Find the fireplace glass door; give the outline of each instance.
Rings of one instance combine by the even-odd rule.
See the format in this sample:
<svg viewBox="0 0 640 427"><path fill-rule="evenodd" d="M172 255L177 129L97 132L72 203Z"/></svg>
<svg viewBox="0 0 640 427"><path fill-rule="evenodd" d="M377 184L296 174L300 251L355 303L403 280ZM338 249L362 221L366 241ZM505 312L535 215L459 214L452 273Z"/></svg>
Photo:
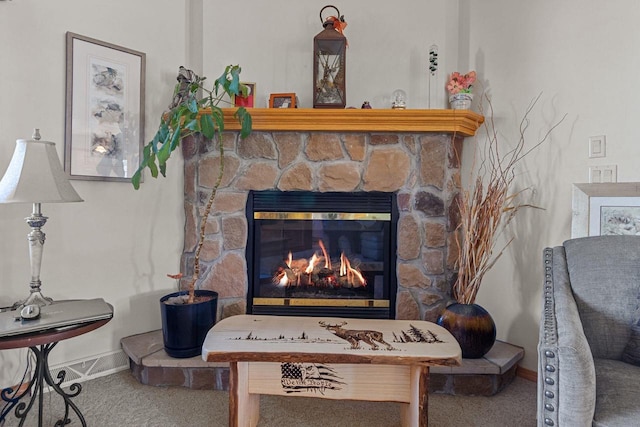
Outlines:
<svg viewBox="0 0 640 427"><path fill-rule="evenodd" d="M276 192L250 192L247 207L247 217L249 225L249 241L247 247L247 258L249 274L248 312L256 314L311 315L375 318L393 318L396 288L395 271L395 233L397 213L394 193L344 193Z"/></svg>

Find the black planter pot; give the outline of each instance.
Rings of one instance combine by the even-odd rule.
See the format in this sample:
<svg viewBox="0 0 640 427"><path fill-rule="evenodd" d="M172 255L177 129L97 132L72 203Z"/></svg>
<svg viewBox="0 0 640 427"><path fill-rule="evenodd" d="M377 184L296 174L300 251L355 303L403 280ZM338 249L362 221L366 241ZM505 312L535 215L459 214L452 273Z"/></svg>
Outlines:
<svg viewBox="0 0 640 427"><path fill-rule="evenodd" d="M201 348L207 333L216 322L218 294L214 291L204 290L195 290L195 296L211 297L209 300L192 304L185 304L177 305L164 303L167 299L187 294L186 291L172 293L164 296L160 300L164 348L168 355L175 358L184 358L193 357L201 354Z"/></svg>
<svg viewBox="0 0 640 427"><path fill-rule="evenodd" d="M496 336L496 330L494 321L488 312L482 306L475 304L466 304L454 303L446 308L436 323L448 330L456 339L460 345L462 350L462 357L474 359L483 357L492 347L495 342Z"/></svg>

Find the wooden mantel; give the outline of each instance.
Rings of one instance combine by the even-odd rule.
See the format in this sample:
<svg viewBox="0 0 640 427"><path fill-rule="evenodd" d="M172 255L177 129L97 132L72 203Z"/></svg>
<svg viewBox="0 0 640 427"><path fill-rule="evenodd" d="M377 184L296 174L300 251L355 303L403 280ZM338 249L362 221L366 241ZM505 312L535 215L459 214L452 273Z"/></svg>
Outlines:
<svg viewBox="0 0 640 427"><path fill-rule="evenodd" d="M470 110L427 109L408 109L404 110L382 109L289 109L267 108L249 108L252 118L254 131L284 131L367 132L444 132L459 133L466 137L473 136L484 121L484 117ZM235 108L224 108L225 130L239 130L239 125L233 117Z"/></svg>

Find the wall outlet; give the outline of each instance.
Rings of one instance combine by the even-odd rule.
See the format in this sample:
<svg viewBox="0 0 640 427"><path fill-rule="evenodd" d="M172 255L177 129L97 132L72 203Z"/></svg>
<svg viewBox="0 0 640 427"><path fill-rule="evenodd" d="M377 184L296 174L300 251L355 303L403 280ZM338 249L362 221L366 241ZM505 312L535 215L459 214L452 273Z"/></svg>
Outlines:
<svg viewBox="0 0 640 427"><path fill-rule="evenodd" d="M589 183L613 183L617 182L617 165L605 165L601 166L595 166L589 167Z"/></svg>
<svg viewBox="0 0 640 427"><path fill-rule="evenodd" d="M589 139L589 158L597 158L606 157L606 135L601 135L599 136L591 136Z"/></svg>

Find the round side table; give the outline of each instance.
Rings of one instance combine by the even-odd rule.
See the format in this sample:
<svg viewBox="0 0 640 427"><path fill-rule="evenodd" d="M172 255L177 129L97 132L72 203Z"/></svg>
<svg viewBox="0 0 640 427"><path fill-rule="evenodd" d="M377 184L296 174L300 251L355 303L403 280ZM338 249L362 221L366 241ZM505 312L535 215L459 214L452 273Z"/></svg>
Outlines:
<svg viewBox="0 0 640 427"><path fill-rule="evenodd" d="M42 427L43 409L43 389L45 384L51 387L64 401L64 417L56 422L55 426L63 426L71 422L69 415L69 408L78 416L82 426L86 427L86 422L78 407L70 400L80 394L82 387L79 383L70 384L68 393L61 388L61 383L65 380L66 371L62 370L58 374L56 379L52 378L48 361L49 354L59 341L79 336L94 330L106 324L111 318L85 322L63 327L48 329L43 331L0 338L0 350L24 348L28 347L36 358L35 371L27 388L17 392L11 387L0 390L0 399L8 404L0 414L0 422L15 408L15 415L20 421L19 426L23 425L37 398L38 404L38 426ZM32 393L28 403L19 401L30 393Z"/></svg>

